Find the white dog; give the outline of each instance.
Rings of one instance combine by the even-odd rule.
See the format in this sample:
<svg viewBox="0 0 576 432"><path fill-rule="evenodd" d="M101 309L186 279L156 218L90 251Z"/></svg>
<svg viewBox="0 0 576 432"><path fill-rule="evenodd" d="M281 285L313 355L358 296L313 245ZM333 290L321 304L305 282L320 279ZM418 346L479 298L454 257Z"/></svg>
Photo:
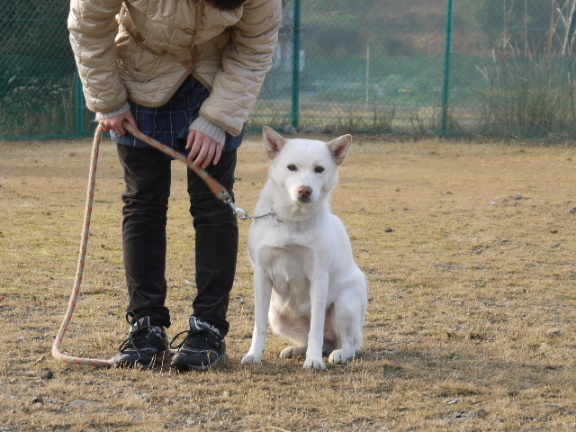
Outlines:
<svg viewBox="0 0 576 432"><path fill-rule="evenodd" d="M363 329L367 305L367 283L364 275L355 262L350 241L342 221L331 212L329 202L331 192L338 183L338 170L348 151L352 137L345 135L328 143L305 139L286 139L265 126L263 136L271 161L269 177L256 208L256 215L267 214L254 220L249 233L249 249L255 272L255 324L251 346L242 363L261 363L266 350L267 315L273 330L297 344L283 350L280 355L284 359L306 354L304 368L322 370L326 368L323 358L323 352L329 353L328 361L332 363L347 363L363 345Z"/></svg>

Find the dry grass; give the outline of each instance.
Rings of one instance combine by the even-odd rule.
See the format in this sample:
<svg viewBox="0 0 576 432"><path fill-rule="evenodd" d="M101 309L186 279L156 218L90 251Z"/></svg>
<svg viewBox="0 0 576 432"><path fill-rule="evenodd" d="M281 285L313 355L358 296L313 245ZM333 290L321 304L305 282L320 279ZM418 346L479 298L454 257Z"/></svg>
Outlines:
<svg viewBox="0 0 576 432"><path fill-rule="evenodd" d="M252 273L244 242L249 224L241 222L242 241L238 275L229 315L232 325L228 343L231 361L217 371L185 374L96 369L58 364L50 355L50 347L65 312L75 270L83 212L90 148L90 142L0 143L0 195L3 217L0 226L0 315L2 324L0 366L0 431L211 431L576 431L575 353L576 307L576 213L576 149L433 141L414 143L369 142L358 137L342 171L342 181L333 198L333 209L347 224L360 266L366 271L371 288L365 351L351 364L320 373L302 370L302 360L284 361L276 358L285 342L271 335L266 363L259 367L238 364L249 346L253 315ZM102 148L84 292L63 346L69 354L110 358L127 333L120 239L120 194L123 183L114 148L108 143ZM171 336L184 329L190 309L193 274L191 228L187 209L182 166L176 165L170 213L169 304L174 314ZM268 163L259 143L250 141L241 149L237 187L238 204L251 210L265 179Z"/></svg>

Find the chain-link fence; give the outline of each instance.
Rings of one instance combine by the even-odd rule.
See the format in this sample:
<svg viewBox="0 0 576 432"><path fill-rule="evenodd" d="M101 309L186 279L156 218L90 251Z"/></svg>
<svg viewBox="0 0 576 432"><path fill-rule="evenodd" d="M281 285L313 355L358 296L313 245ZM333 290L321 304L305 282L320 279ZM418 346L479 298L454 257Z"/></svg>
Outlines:
<svg viewBox="0 0 576 432"><path fill-rule="evenodd" d="M573 77L574 63L572 44L574 36L576 0L343 0L285 0L284 19L274 65L268 76L248 126L253 131L266 124L280 129L293 128L309 131L342 131L375 133L430 134L462 136L525 137L573 137L576 131L576 112ZM66 24L68 0L0 0L0 138L86 135L94 130L93 114L85 110L68 39Z"/></svg>

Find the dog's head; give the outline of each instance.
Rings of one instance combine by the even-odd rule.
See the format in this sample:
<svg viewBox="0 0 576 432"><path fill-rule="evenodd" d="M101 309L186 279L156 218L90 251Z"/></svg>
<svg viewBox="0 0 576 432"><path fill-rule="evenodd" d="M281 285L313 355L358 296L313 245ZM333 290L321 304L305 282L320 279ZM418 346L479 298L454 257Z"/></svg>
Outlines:
<svg viewBox="0 0 576 432"><path fill-rule="evenodd" d="M304 204L317 202L327 198L338 182L338 167L342 164L350 146L352 139L351 135L344 135L329 142L306 139L286 139L270 128L264 126L263 135L268 154L272 161L270 169L270 178L278 188L286 190L294 203Z"/></svg>

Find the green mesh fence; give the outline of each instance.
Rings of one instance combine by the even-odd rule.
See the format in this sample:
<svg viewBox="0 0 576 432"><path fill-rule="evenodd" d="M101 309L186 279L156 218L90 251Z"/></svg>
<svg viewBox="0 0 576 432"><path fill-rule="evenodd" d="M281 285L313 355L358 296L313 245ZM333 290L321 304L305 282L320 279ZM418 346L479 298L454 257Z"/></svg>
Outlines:
<svg viewBox="0 0 576 432"><path fill-rule="evenodd" d="M574 100L574 60L573 47L576 0L306 0L286 0L283 26L273 68L268 75L248 126L254 132L266 124L282 130L365 132L369 133L432 134L452 136L517 137L573 137L576 131L576 110ZM66 28L68 0L0 0L0 138L90 135L94 129L93 114L84 108ZM295 45L299 54L295 63Z"/></svg>
<svg viewBox="0 0 576 432"><path fill-rule="evenodd" d="M34 137L84 134L88 125L82 124L82 111L79 107L76 69L69 46L66 19L69 2L60 0L14 0L10 1L0 0L0 137Z"/></svg>

